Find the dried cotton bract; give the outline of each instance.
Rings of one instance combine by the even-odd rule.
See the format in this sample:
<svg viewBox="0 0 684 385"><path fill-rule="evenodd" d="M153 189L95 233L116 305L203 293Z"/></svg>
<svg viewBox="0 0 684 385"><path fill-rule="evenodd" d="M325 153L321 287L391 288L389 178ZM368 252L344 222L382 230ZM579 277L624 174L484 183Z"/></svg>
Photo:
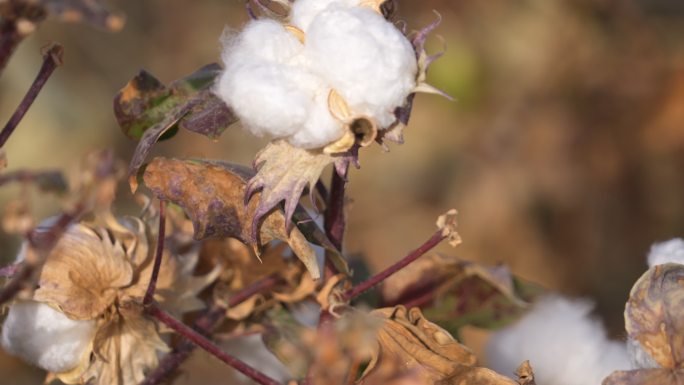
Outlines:
<svg viewBox="0 0 684 385"><path fill-rule="evenodd" d="M403 33L381 15L377 1L344 0L298 0L292 5L288 25L272 20L255 20L250 22L240 34L224 38L223 58L225 69L214 91L231 107L247 129L256 135L266 135L285 140L296 147L311 149L326 147L328 153L346 152L354 143L356 136L367 134L356 130L372 131L369 137L374 138L375 130L388 128L396 121L395 110L404 105L408 96L415 91L417 85L418 65L414 48Z"/></svg>
<svg viewBox="0 0 684 385"><path fill-rule="evenodd" d="M144 379L144 373L158 364L158 353L168 350L166 343L162 340L157 322L145 315L140 303L145 293L153 265L155 236L141 219L133 218L117 221L111 217L101 226L78 224L71 225L49 254L45 264L40 271L35 291L24 295L10 306L7 318L2 329L2 346L10 353L18 356L50 372L50 377L55 377L68 384L79 383L127 385L136 384ZM181 256L166 251L160 272L155 299L163 309L178 314L199 309L204 305L195 297L199 291L215 278L216 272L204 277L191 276L196 260L196 252ZM31 249L23 246L19 259L32 260Z"/></svg>

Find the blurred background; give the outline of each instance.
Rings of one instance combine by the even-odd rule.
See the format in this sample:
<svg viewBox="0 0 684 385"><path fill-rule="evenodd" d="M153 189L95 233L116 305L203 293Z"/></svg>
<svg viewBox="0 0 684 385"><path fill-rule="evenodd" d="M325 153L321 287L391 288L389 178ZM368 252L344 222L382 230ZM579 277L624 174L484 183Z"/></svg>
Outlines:
<svg viewBox="0 0 684 385"><path fill-rule="evenodd" d="M459 210L459 227L464 242L456 251L441 245L439 251L489 263L506 262L514 273L568 295L589 297L596 301L598 313L616 339L624 334L622 312L630 287L645 268L645 257L652 243L684 235L684 3L678 0L493 0L483 1L439 0L399 1L399 17L415 30L435 21L437 9L443 20L429 44L432 53L447 47L445 55L431 67L429 82L456 97L456 103L430 95L418 95L404 146L393 146L387 155L374 146L361 153L362 169L351 172L349 218L346 247L349 254L367 257L376 271L402 256L432 234L437 216L453 207ZM127 16L126 26L119 34L100 31L85 25L46 22L20 45L0 79L0 118L5 122L23 96L41 65L40 47L53 40L65 46L65 65L57 70L6 146L10 169L72 168L92 148L113 147L121 158L128 160L136 144L121 134L112 112L112 97L142 67L166 83L181 77L205 64L219 60L219 37L225 27L238 28L248 20L241 0L122 0L109 3ZM255 138L235 126L215 142L183 131L173 140L158 144L153 153L181 157L219 158L247 164L267 140ZM0 373L18 383L40 383L43 374L0 354ZM59 211L58 200L35 195L33 211L40 218ZM2 235L0 253L3 264L12 260L19 244L15 236ZM17 186L0 189L0 208L22 192ZM228 371L211 361L194 359L206 371ZM119 191L122 202L132 201L126 186Z"/></svg>

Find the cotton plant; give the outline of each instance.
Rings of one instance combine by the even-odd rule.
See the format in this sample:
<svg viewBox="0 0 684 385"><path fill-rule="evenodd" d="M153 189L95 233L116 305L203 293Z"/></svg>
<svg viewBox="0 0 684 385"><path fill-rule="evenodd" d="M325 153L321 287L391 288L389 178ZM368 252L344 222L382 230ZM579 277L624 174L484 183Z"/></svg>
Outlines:
<svg viewBox="0 0 684 385"><path fill-rule="evenodd" d="M262 189L262 199L256 220L284 200L288 222L304 189L309 186L310 192L326 165L335 163L338 174L345 176L350 161L358 165L358 149L376 142L382 144L388 141L403 142L402 130L410 114L412 95L419 91L440 93L425 82L427 68L434 57L427 57L423 46L428 32L434 25L415 35L412 41L394 24L384 17L381 0L298 0L293 3L282 1L288 10L287 16L277 19L263 18L250 21L240 33L228 31L222 39L224 68L213 90L236 115L245 129L258 136L266 136L274 140L256 157L255 164L259 171L251 182L248 197Z"/></svg>

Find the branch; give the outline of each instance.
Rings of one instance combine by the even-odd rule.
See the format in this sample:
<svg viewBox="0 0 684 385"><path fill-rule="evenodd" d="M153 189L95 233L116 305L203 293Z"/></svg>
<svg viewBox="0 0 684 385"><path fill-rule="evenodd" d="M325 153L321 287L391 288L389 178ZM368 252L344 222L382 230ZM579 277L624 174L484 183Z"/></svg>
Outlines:
<svg viewBox="0 0 684 385"><path fill-rule="evenodd" d="M401 260L387 268L381 272L356 286L345 293L345 299L350 300L357 297L366 291L382 282L389 277L407 266L422 256L437 245L447 237L441 228L430 237L425 243L415 250L410 253Z"/></svg>
<svg viewBox="0 0 684 385"><path fill-rule="evenodd" d="M174 351L165 356L156 369L147 375L146 379L139 385L155 385L159 384L172 375L178 368L190 355L197 346L190 341L183 341ZM237 293L229 299L228 303L229 307L237 306L255 294L268 290L277 284L280 280L275 276L269 276L256 282ZM201 333L206 335L216 328L224 316L226 309L217 305L215 305L202 316L195 321L194 328Z"/></svg>
<svg viewBox="0 0 684 385"><path fill-rule="evenodd" d="M151 305L154 299L155 291L163 256L165 235L165 215L166 201L162 200L161 199L159 209L159 225L156 250L153 269L151 275L147 290L143 299L143 306Z"/></svg>
<svg viewBox="0 0 684 385"><path fill-rule="evenodd" d="M24 116L55 69L62 64L63 48L60 44L54 43L45 50L43 63L36 78L23 99L3 129L0 133L0 148L2 148ZM2 59L0 55L0 66Z"/></svg>
<svg viewBox="0 0 684 385"><path fill-rule="evenodd" d="M147 309L148 313L175 331L182 336L240 372L254 381L262 385L281 385L280 383L257 370L235 357L223 351L212 342L198 332L187 326L159 308L152 303Z"/></svg>

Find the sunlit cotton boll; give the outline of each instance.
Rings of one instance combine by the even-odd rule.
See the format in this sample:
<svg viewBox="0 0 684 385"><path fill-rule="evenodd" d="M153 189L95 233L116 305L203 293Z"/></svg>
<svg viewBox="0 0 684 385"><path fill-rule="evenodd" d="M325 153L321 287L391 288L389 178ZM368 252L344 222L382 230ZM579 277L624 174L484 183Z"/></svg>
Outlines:
<svg viewBox="0 0 684 385"><path fill-rule="evenodd" d="M684 264L684 239L676 238L671 240L659 243L653 244L651 248L647 259L649 267L651 267L667 263L673 263Z"/></svg>
<svg viewBox="0 0 684 385"><path fill-rule="evenodd" d="M312 70L326 80L328 84L344 98L354 113L375 118L381 128L386 128L395 121L394 110L405 103L406 98L416 86L417 63L413 47L403 34L382 16L368 7L351 7L333 3L314 18L308 30L305 48L306 57L310 59Z"/></svg>
<svg viewBox="0 0 684 385"><path fill-rule="evenodd" d="M514 324L493 334L487 346L487 358L490 367L499 373L513 373L521 361L528 359L533 367L537 383L547 385L599 385L604 378L616 370L629 370L631 365L624 343L609 340L600 322L592 318L590 313L593 306L590 302L581 300L571 300L558 296L547 296L539 301L524 317Z"/></svg>
<svg viewBox="0 0 684 385"><path fill-rule="evenodd" d="M48 371L58 373L68 371L77 367L87 353L94 334L96 325L94 320L72 320L62 313L45 304L32 301L21 301L10 306L8 314L2 328L2 346L10 354L19 357Z"/></svg>

